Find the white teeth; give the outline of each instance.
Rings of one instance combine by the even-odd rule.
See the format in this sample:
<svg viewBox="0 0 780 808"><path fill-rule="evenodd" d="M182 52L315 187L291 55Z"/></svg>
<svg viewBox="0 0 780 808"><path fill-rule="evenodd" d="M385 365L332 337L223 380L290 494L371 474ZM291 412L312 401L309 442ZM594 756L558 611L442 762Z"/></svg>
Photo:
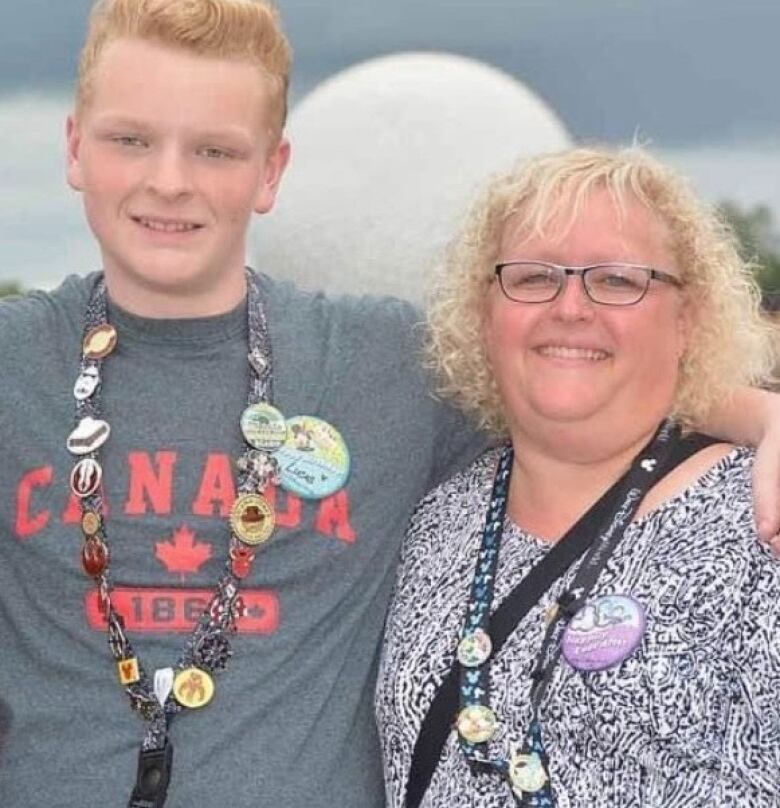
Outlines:
<svg viewBox="0 0 780 808"><path fill-rule="evenodd" d="M605 351L582 348L578 348L558 346L544 346L538 349L538 352L544 356L555 358L578 360L600 361L608 358L609 354Z"/></svg>
<svg viewBox="0 0 780 808"><path fill-rule="evenodd" d="M198 228L198 225L189 223L167 222L143 218L138 218L137 221L146 228L157 231L170 233L181 232L187 232Z"/></svg>

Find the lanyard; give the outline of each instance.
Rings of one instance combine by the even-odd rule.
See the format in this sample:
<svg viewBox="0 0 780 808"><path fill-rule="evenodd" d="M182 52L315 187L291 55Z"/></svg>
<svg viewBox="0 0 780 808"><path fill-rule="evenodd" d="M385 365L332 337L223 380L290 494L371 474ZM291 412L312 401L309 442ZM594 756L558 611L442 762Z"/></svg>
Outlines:
<svg viewBox="0 0 780 808"><path fill-rule="evenodd" d="M471 765L482 770L493 770L509 779L515 795L523 805L545 808L554 804L549 778L548 762L541 737L539 710L561 655L561 638L569 620L585 602L645 495L667 470L667 465L679 438L679 429L668 421L661 425L648 445L637 455L628 471L605 495L612 505L606 515L589 510L557 544L561 552L580 538L577 556L585 555L570 586L559 599L557 608L548 623L532 676L530 696L532 718L523 753L510 760L504 757L492 758L488 752L488 742L497 729L497 719L490 706L490 671L488 661L491 655L490 607L505 517L513 457L511 445L502 451L495 479L471 592L466 621L458 648L458 658L460 663L458 731L461 750ZM527 577L538 573L535 566Z"/></svg>
<svg viewBox="0 0 780 808"><path fill-rule="evenodd" d="M450 734L461 697L460 687L467 670L474 677L473 663L484 664L489 656L496 656L520 623L548 590L610 525L621 523L625 527L630 520L628 516L616 517L630 490L626 485L633 470L633 465L540 560L487 619L487 610L480 610L480 618L474 630L469 632L470 622L466 622L453 664L434 696L422 722L412 754L407 782L405 808L417 808L422 803L446 742ZM665 460L650 456L647 446L633 462L651 477L641 487L648 489L686 459L716 441L707 435L694 434L678 440L675 427L668 437L670 452L663 451ZM530 771L546 774L548 770L538 719L530 723L525 752L537 752L541 766ZM585 597L571 587L558 600L559 618L568 620ZM494 488L503 479L504 493L508 492L508 475L511 470L511 460L502 453L495 479ZM503 525L506 501L496 510L491 496L491 506L485 527ZM538 806L555 805L550 790L546 793L523 793L522 799L535 798ZM487 768L506 776L510 774L510 762L503 760L503 765L492 767L488 761ZM485 595L492 597L493 577L485 580ZM474 578L483 570L484 559L479 558ZM542 668L537 664L533 680L540 681ZM660 439L670 426L664 425L659 432ZM589 558L602 558L602 569L606 558L600 553ZM489 546L485 553L497 558L498 550L491 554ZM536 690L536 698L540 700L541 691ZM490 574L487 566L483 572Z"/></svg>
<svg viewBox="0 0 780 808"><path fill-rule="evenodd" d="M71 476L71 486L82 504L82 528L86 537L81 556L85 572L96 581L101 608L107 620L109 646L116 661L121 685L125 687L131 706L145 722L146 729L139 753L137 780L127 808L161 808L165 801L174 752L167 733L172 720L182 709L203 707L213 695L212 675L224 669L232 654L230 640L243 607L239 593L240 582L250 572L255 546L268 538L273 528L273 515L261 493L268 484L277 481L278 463L260 442L247 447L238 462L238 494L231 520L230 549L225 567L211 598L173 668L161 669L151 677L140 662L125 632L124 621L112 604L109 554L101 487L102 473L98 450L111 432L108 423L101 420L101 365L117 344L117 333L109 323L105 281L101 276L95 284L85 312L83 356L75 390L77 427L68 439L68 448L78 458ZM267 407L272 395L272 366L271 345L263 306L255 275L247 268L248 360L251 372L247 407ZM263 522L268 530L260 533Z"/></svg>

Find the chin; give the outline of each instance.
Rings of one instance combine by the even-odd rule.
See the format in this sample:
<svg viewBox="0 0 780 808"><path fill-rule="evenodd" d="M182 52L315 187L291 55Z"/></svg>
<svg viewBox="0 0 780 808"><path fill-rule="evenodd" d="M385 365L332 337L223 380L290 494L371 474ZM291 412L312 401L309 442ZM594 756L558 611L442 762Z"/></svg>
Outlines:
<svg viewBox="0 0 780 808"><path fill-rule="evenodd" d="M153 291L166 293L185 292L198 288L203 288L214 282L215 273L204 267L193 266L193 261L181 261L159 260L157 261L139 261L126 270L120 270L120 274L124 275L127 280L135 286Z"/></svg>
<svg viewBox="0 0 780 808"><path fill-rule="evenodd" d="M564 391L554 388L541 395L529 397L527 407L536 417L555 422L566 422L585 421L595 417L604 412L608 407L611 397L599 396L594 396L592 389L586 387L577 389L571 389Z"/></svg>

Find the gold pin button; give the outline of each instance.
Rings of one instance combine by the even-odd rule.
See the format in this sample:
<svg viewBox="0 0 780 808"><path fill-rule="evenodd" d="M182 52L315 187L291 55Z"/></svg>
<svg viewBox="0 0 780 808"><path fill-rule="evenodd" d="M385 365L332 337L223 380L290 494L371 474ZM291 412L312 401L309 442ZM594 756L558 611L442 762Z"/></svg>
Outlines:
<svg viewBox="0 0 780 808"><path fill-rule="evenodd" d="M272 507L266 498L258 494L245 494L238 497L233 506L230 519L232 529L237 537L243 542L250 545L258 545L268 540L273 532L275 524L275 515Z"/></svg>
<svg viewBox="0 0 780 808"><path fill-rule="evenodd" d="M109 324L105 323L94 328L88 332L84 339L83 346L83 352L86 357L90 359L101 359L109 355L116 347L118 336L115 328Z"/></svg>
<svg viewBox="0 0 780 808"><path fill-rule="evenodd" d="M196 667L191 667L179 671L174 679L173 692L177 702L183 706L192 709L198 709L207 705L213 699L215 687L212 677L205 671Z"/></svg>
<svg viewBox="0 0 780 808"><path fill-rule="evenodd" d="M85 510L82 516L81 523L82 530L85 535L90 538L95 536L99 533L101 526L101 517L97 512L89 510Z"/></svg>

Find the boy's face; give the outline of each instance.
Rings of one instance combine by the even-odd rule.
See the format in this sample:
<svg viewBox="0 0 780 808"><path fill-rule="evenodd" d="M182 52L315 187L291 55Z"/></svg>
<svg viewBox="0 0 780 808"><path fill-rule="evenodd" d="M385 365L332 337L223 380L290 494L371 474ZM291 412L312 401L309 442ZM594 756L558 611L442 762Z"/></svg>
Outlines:
<svg viewBox="0 0 780 808"><path fill-rule="evenodd" d="M214 313L238 302L244 290L243 270L247 229L252 212L265 213L272 207L289 152L287 141L277 141L271 131L267 87L258 68L248 63L209 58L138 39L123 39L109 43L95 68L93 90L83 111L68 120L68 182L83 194L88 221L100 245L109 287L115 300L136 313L155 313L154 300L165 301L160 310L197 314ZM188 313L188 301L208 301L206 308L197 305Z"/></svg>

